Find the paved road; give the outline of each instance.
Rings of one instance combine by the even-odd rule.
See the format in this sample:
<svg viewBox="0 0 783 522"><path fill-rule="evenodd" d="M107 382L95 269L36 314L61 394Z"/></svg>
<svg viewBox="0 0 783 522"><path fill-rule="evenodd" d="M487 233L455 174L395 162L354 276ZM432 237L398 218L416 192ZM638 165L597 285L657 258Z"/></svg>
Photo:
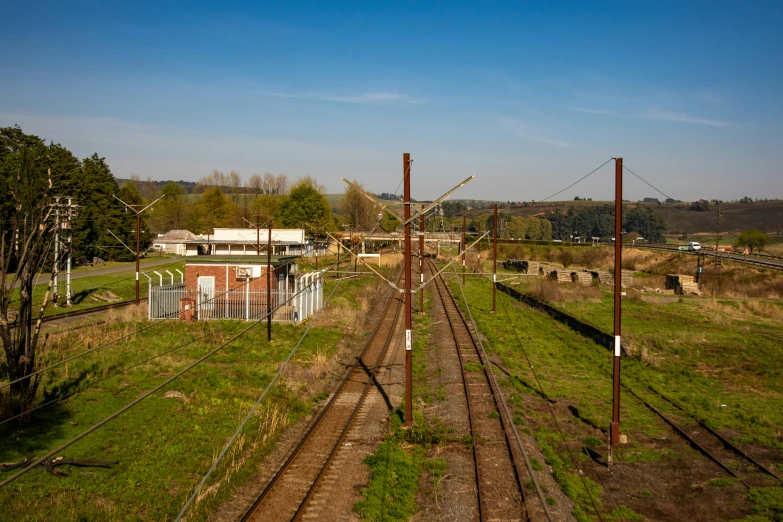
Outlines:
<svg viewBox="0 0 783 522"><path fill-rule="evenodd" d="M72 280L86 277L112 275L120 275L124 274L133 275L135 272L135 262L131 262L122 265L97 268L77 268L72 270L71 277ZM181 257L172 257L174 258L146 259L141 260L141 271L145 272L151 269L165 265L170 265L185 259ZM48 282L51 277L51 273L43 273L36 277L36 284L44 284ZM61 271L60 278L65 281L65 273Z"/></svg>

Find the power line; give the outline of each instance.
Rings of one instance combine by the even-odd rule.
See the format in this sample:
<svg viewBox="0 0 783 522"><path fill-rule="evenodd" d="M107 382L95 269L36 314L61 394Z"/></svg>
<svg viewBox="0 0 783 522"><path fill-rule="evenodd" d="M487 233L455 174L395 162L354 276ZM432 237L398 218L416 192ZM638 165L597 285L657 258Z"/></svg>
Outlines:
<svg viewBox="0 0 783 522"><path fill-rule="evenodd" d="M657 188L627 167L627 166L623 165L623 168L640 180L668 199L672 200L675 198L672 198L658 189Z"/></svg>
<svg viewBox="0 0 783 522"><path fill-rule="evenodd" d="M220 462L241 433L245 426L267 394L273 385L285 369L287 365L309 332L314 325L317 318L331 299L344 280L339 280L328 296L322 307L315 315L305 331L280 367L278 371L266 387L263 392L248 412L220 453L215 459L210 468L204 476L176 517L175 522L179 521L185 514L188 509Z"/></svg>
<svg viewBox="0 0 783 522"><path fill-rule="evenodd" d="M224 343L209 352L185 368L162 383L145 393L122 408L57 448L38 459L10 477L0 483L0 488L4 487L54 455L60 452L106 424L172 382L209 358L216 353L236 340L261 323L268 315L272 314L286 303L312 286L317 280L316 278L312 283L295 294L284 303L279 305L274 310L269 310L267 314L256 321ZM330 269L337 265L333 265Z"/></svg>
<svg viewBox="0 0 783 522"><path fill-rule="evenodd" d="M543 199L537 201L539 202L543 202L548 200L571 188L579 183L599 170L615 158L610 158L604 163L575 182L561 190Z"/></svg>

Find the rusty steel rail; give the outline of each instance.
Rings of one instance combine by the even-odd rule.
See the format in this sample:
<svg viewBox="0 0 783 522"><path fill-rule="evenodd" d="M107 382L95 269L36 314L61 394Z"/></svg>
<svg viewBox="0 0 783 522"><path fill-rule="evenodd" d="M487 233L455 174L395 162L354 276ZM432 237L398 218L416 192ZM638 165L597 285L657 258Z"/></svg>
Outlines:
<svg viewBox="0 0 783 522"><path fill-rule="evenodd" d="M104 305L100 305L79 310L44 316L40 322L45 323L82 315L87 315L115 308L119 308L131 305L136 304L136 300L128 300ZM18 327L18 321L16 321L10 325L13 328ZM148 301L148 298L141 298L140 302ZM31 323L37 322L37 319L32 319Z"/></svg>
<svg viewBox="0 0 783 522"><path fill-rule="evenodd" d="M525 303L534 308L549 314L554 319L568 326L585 337L590 338L598 344L607 348L610 335L596 327L574 317L569 314L533 297L506 286L500 283L496 283L498 289ZM783 479L714 430L708 426L701 420L691 414L681 406L652 387L646 386L650 391L673 406L696 422L717 439L725 448L751 464L767 475L782 483ZM747 486L748 484L716 456L711 453L688 434L670 418L634 391L625 383L622 388L636 398L668 424L696 450L700 452L734 477L740 480Z"/></svg>
<svg viewBox="0 0 783 522"><path fill-rule="evenodd" d="M391 343L392 336L402 308L402 303L396 296L396 292L391 292L377 323L361 350L361 352L344 376L330 399L307 430L294 449L240 520L244 522L251 519L286 473L298 458L303 458L303 449L308 442L312 440L322 421L332 410L333 406L344 390L346 386L357 373L367 375L368 379L362 389L360 396L327 454L324 462L309 486L302 500L298 502L296 509L290 520L299 520L303 516L304 510L333 459L350 428L374 381L376 372ZM377 357L369 367L365 367L362 360L366 356L382 327L386 322L391 311L393 302L395 304L391 325L388 330L388 334Z"/></svg>
<svg viewBox="0 0 783 522"><path fill-rule="evenodd" d="M441 273L435 277L435 288L442 303L447 320L454 339L461 368L468 412L470 429L474 442L472 450L476 474L476 483L480 520L508 519L508 513L497 514L499 499L508 502L510 498L494 499L494 511L487 504L492 500L487 493L483 473L489 472L488 478L499 472L497 467L487 470L482 470L483 455L481 453L483 447L479 439L484 438L487 434L477 427L476 409L481 405L475 402L478 396L470 393L469 385L478 383L469 383L468 373L465 369L465 355L462 349L469 346L482 367L483 380L481 384L485 383L489 398L491 408L500 414L497 420L499 425L496 429L502 433L504 445L520 500L519 518L530 521L530 515L526 510L524 489L521 483L520 466L514 456L507 426L513 420L504 416L504 409L500 407L497 395L500 391L493 386L494 382L489 373L489 361L484 358L476 342L475 335L459 308L452 294L446 285ZM438 273L434 263L429 257L426 264L433 273ZM496 487L499 481L495 475L492 481ZM482 417L482 422L489 422Z"/></svg>

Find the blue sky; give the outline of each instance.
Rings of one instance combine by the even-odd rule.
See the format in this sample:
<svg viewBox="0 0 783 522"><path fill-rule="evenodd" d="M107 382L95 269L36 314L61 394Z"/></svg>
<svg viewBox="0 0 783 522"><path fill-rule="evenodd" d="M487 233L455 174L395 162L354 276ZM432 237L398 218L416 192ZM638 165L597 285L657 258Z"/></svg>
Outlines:
<svg viewBox="0 0 783 522"><path fill-rule="evenodd" d="M212 3L188 2L20 2L4 8L5 25L0 35L0 126L19 124L24 130L61 143L82 157L96 152L105 157L117 177L196 180L216 169L248 175L267 172L314 176L332 192L344 191L340 176L358 179L373 192L395 192L402 177L401 154L409 151L414 159L412 179L414 198L434 198L472 173L477 178L453 197L538 201L561 189L614 156L665 193L677 199L760 197L783 197L783 29L783 2L704 1L685 2L284 2ZM558 198L613 198L613 168L610 164ZM629 199L661 196L635 178L627 177L626 194Z"/></svg>

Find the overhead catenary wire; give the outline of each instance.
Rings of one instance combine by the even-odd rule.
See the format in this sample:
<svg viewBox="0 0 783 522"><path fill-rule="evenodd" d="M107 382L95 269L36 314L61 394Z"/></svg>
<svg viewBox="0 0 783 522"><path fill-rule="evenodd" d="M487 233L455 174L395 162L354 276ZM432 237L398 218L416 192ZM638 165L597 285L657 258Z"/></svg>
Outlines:
<svg viewBox="0 0 783 522"><path fill-rule="evenodd" d="M469 305L458 273L454 265L454 275L463 298L469 318L475 332L478 343L486 365L486 369L499 392L499 398L507 419L511 420L511 414L505 399L499 387L491 365L490 360L484 348L476 323L474 319ZM548 521L552 522L552 516L549 510L542 490L537 480L529 458L526 451L523 446L516 426L513 422L509 422L512 428L518 448L522 454L527 469L535 486L536 492L544 512Z"/></svg>
<svg viewBox="0 0 783 522"><path fill-rule="evenodd" d="M4 383L0 383L0 390L17 383L49 370L60 366L66 363L84 356L111 345L122 340L166 323L163 321L157 321L147 326L137 329L130 333L110 340L85 351L38 370L18 379ZM250 281L246 281L234 288L229 289L224 292L215 295L203 303L207 303L242 288L250 283ZM178 316L183 312L176 312L176 315L170 318ZM164 265L164 267L178 264L178 262L170 265ZM289 261L286 265L293 263L293 261ZM308 249L306 253L313 249Z"/></svg>
<svg viewBox="0 0 783 522"><path fill-rule="evenodd" d="M0 483L0 488L4 487L42 463L57 453L65 449L124 413L150 396L206 360L219 351L233 342L264 321L265 319L298 295L306 291L319 280L323 278L326 273L338 265L339 260L322 271L319 277L315 279L307 286L273 309L269 310L267 314L257 320L227 341L198 359L162 383L158 385L122 408L73 438L56 449L51 451Z"/></svg>
<svg viewBox="0 0 783 522"><path fill-rule="evenodd" d="M674 199L667 195L640 176L634 172L624 164L623 166L624 170L626 170L634 176L646 184L654 190L666 198L670 200Z"/></svg>
<svg viewBox="0 0 783 522"><path fill-rule="evenodd" d="M307 328L280 367L277 372L254 404L248 412L229 440L215 459L209 469L191 495L175 519L175 522L181 520L194 500L225 455L241 433L245 426L276 381L284 371L286 367L315 323L315 321L342 283L344 279L340 279L327 297L322 308L315 314Z"/></svg>
<svg viewBox="0 0 783 522"><path fill-rule="evenodd" d="M616 158L610 158L602 164L575 182L571 184L563 189L545 198L538 200L538 202L543 202L548 200L562 193L576 185L596 172L602 168L607 164Z"/></svg>
<svg viewBox="0 0 783 522"><path fill-rule="evenodd" d="M283 372L291 359L312 328L317 318L323 310L345 278L341 278L337 283L325 300L324 305L315 315L305 331L300 338L265 389L246 415L229 440L218 455L177 516L175 522L179 521L184 515L222 459L236 440L253 414L276 381ZM368 235L371 236L380 225L380 219ZM333 266L339 266L340 258ZM349 249L348 253L353 254Z"/></svg>
<svg viewBox="0 0 783 522"><path fill-rule="evenodd" d="M51 451L0 483L0 488L4 487L42 463L49 458L65 449L124 413L192 369L260 324L266 319L268 315L273 313L286 303L283 303L271 310L265 315L257 320L227 341L207 353L162 383L145 393L122 408L73 438L56 449ZM312 283L295 294L290 298L292 299L312 286L319 279L317 278Z"/></svg>

